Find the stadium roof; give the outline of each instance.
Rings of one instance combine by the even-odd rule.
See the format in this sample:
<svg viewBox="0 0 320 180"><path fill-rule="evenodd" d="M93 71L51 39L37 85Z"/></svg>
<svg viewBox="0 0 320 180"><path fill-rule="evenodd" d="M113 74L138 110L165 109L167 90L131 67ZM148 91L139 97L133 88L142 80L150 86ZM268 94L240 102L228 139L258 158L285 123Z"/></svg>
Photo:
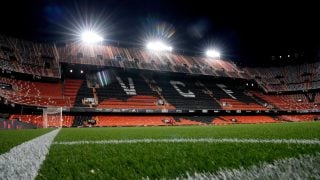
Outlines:
<svg viewBox="0 0 320 180"><path fill-rule="evenodd" d="M24 1L13 0L1 2L0 17L1 26L0 33L25 39L54 42L60 42L66 40L86 26L97 28L107 41L120 44L128 44L134 46L144 46L147 38L161 37L170 42L176 50L188 53L204 53L207 47L216 47L221 50L224 57L239 63L260 63L265 60L269 61L271 56L279 60L279 56L287 57L287 55L304 54L318 47L320 38L319 33L317 5L313 4L307 4L302 2L281 4L271 1L252 3L247 3L235 1L212 2L207 0L199 1L143 0L85 0L75 1L53 0L34 0Z"/></svg>

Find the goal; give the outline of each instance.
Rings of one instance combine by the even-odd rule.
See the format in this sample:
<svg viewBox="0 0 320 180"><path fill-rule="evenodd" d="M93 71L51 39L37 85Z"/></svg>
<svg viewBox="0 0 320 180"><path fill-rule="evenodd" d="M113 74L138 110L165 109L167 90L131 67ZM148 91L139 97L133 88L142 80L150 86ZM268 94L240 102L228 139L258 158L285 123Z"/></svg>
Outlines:
<svg viewBox="0 0 320 180"><path fill-rule="evenodd" d="M53 127L62 127L62 107L57 108L49 107L43 109L43 126L44 128Z"/></svg>

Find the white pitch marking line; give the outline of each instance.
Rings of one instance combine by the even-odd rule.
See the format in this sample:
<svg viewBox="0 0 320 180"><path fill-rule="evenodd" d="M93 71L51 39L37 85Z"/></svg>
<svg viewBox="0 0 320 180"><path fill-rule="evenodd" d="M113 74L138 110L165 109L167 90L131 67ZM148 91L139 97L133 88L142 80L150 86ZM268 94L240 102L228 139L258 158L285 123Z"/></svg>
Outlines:
<svg viewBox="0 0 320 180"><path fill-rule="evenodd" d="M52 143L55 137L58 133L60 129L57 129L38 137L31 140L23 143L13 148L8 152L0 155L0 179L6 179L11 180L22 179L33 180L37 175L41 165L45 159L46 155L49 151L50 146Z"/></svg>
<svg viewBox="0 0 320 180"><path fill-rule="evenodd" d="M242 167L235 169L221 169L215 173L209 173L203 172L190 174L188 173L184 176L179 177L175 178L176 180L181 179L185 179L192 180L196 179L207 180L211 179L218 180L235 179L239 180L246 179L252 179L256 180L263 179L309 179L320 179L320 153L316 153L315 155L301 155L296 158L288 158L277 160L272 163L268 163L264 162L258 165L254 165L247 168Z"/></svg>
<svg viewBox="0 0 320 180"><path fill-rule="evenodd" d="M207 143L262 143L283 144L305 144L320 145L320 140L316 139L245 139L229 138L231 139L225 138L220 139L214 138L201 138L197 139L193 138L178 138L174 139L135 139L115 140L111 140L89 141L79 141L55 142L52 144L65 145L87 144L123 144L144 143L202 143L200 142Z"/></svg>

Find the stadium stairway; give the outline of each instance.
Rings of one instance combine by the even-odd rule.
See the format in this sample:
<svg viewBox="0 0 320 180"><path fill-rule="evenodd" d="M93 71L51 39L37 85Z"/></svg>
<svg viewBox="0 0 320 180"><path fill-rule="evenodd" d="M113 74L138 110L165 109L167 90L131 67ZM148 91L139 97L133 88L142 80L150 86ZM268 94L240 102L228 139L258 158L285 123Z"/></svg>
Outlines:
<svg viewBox="0 0 320 180"><path fill-rule="evenodd" d="M64 83L63 93L65 98L70 102L68 103L70 107L73 107L77 96L77 94L83 82L82 80L66 79Z"/></svg>

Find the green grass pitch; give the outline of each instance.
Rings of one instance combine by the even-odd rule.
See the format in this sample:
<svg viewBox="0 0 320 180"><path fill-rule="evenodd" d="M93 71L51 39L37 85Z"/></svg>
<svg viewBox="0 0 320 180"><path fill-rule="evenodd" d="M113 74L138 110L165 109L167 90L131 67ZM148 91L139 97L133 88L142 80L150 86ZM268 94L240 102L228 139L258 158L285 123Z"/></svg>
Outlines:
<svg viewBox="0 0 320 180"><path fill-rule="evenodd" d="M277 159L289 157L295 157L301 154L313 154L320 151L320 145L286 144L259 143L255 144L249 143L212 143L199 142L195 143L146 143L124 144L82 144L70 145L52 144L49 154L40 171L37 179L117 179L166 178L174 178L185 175L188 171L189 173L200 172L215 172L221 168L230 168L247 167L262 162L271 162ZM313 123L292 123L270 124L246 125L216 126L161 127L106 128L62 129L55 140L56 142L77 141L93 141L122 139L122 140L151 138L156 139L189 138L233 138L268 139L320 139L320 123L315 122Z"/></svg>
<svg viewBox="0 0 320 180"><path fill-rule="evenodd" d="M53 129L29 129L27 130L4 130L0 131L0 154L4 153L10 150L11 148L16 146L24 142L32 139L39 136L44 134L47 133Z"/></svg>

